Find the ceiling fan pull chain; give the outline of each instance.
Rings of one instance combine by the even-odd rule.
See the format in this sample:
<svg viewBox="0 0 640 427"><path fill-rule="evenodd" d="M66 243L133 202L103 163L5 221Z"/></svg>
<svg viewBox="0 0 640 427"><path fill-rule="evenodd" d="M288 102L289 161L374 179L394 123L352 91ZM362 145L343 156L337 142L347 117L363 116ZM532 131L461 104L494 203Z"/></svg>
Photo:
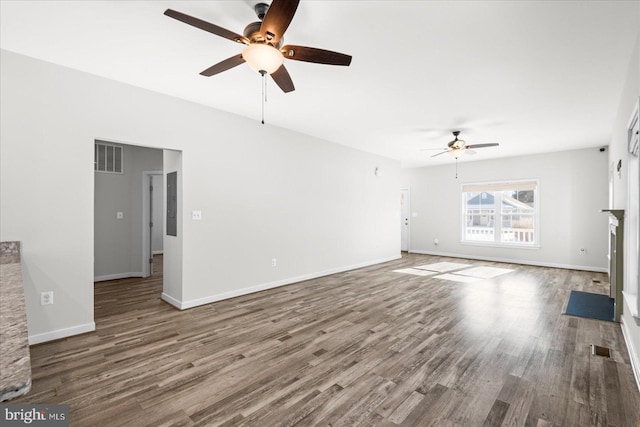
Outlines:
<svg viewBox="0 0 640 427"><path fill-rule="evenodd" d="M260 73L262 77L262 118L261 123L264 124L264 110L266 99L266 77L265 79L266 72L261 70Z"/></svg>

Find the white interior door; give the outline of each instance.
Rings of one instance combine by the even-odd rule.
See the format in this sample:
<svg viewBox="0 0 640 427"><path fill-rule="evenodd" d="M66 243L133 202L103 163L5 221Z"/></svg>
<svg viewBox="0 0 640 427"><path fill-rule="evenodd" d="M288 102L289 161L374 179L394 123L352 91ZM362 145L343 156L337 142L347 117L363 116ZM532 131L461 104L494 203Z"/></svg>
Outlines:
<svg viewBox="0 0 640 427"><path fill-rule="evenodd" d="M410 243L409 245L410 233L409 234L410 226L410 192L408 188L400 189L400 206L401 216L400 220L401 234L401 251L409 251Z"/></svg>

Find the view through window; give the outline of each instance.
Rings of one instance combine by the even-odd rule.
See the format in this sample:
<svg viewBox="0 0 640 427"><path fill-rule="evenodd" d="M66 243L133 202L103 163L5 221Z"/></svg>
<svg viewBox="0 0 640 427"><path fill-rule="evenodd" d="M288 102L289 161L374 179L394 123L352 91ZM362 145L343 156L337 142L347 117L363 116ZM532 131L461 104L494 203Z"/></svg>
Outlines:
<svg viewBox="0 0 640 427"><path fill-rule="evenodd" d="M521 182L502 182L479 184L463 184L462 189L462 216L463 220L462 229L462 242L527 246L536 246L538 242L537 234L538 218L537 202L538 198L538 181L523 181Z"/></svg>

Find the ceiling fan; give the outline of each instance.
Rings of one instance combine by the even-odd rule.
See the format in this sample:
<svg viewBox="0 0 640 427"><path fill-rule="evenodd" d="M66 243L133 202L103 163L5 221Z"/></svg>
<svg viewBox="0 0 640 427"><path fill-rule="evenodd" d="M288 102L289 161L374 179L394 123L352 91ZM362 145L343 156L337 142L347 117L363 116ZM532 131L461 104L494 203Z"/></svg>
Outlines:
<svg viewBox="0 0 640 427"><path fill-rule="evenodd" d="M446 149L442 149L443 151L430 157L435 157L445 153L449 153L453 157L457 159L462 156L465 152L471 154L477 153L471 149L491 147L500 145L497 143L493 143L477 144L467 145L465 141L458 138L461 132L459 131L453 131L454 139L448 143Z"/></svg>
<svg viewBox="0 0 640 427"><path fill-rule="evenodd" d="M224 60L204 70L200 74L208 77L227 70L246 62L256 71L263 75L269 74L280 88L286 93L295 90L293 82L283 63L285 58L293 60L332 65L348 66L353 58L349 55L317 48L294 45L283 45L283 36L291 21L299 4L299 0L273 0L270 6L265 3L259 3L253 8L261 21L251 23L245 27L242 35L202 20L168 8L164 14L175 19L232 41L245 45L242 53Z"/></svg>

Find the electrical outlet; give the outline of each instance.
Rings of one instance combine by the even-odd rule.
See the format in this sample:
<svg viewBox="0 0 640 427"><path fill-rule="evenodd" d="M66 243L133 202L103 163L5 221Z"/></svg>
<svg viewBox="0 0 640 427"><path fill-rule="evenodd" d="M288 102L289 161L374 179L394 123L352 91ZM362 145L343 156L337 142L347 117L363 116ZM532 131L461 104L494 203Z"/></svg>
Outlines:
<svg viewBox="0 0 640 427"><path fill-rule="evenodd" d="M277 265L277 259L275 258L274 257L271 261L271 263L272 267L276 267Z"/></svg>
<svg viewBox="0 0 640 427"><path fill-rule="evenodd" d="M123 217L123 212L119 211L118 211L116 216L118 220L119 219L123 219L124 215Z"/></svg>
<svg viewBox="0 0 640 427"><path fill-rule="evenodd" d="M580 248L579 253L579 255L585 255L586 253L586 249L584 248Z"/></svg>
<svg viewBox="0 0 640 427"><path fill-rule="evenodd" d="M54 295L53 291L49 291L45 292L41 292L41 305L50 305L54 303Z"/></svg>
<svg viewBox="0 0 640 427"><path fill-rule="evenodd" d="M202 220L202 212L199 210L194 210L196 211L192 211L192 220Z"/></svg>

